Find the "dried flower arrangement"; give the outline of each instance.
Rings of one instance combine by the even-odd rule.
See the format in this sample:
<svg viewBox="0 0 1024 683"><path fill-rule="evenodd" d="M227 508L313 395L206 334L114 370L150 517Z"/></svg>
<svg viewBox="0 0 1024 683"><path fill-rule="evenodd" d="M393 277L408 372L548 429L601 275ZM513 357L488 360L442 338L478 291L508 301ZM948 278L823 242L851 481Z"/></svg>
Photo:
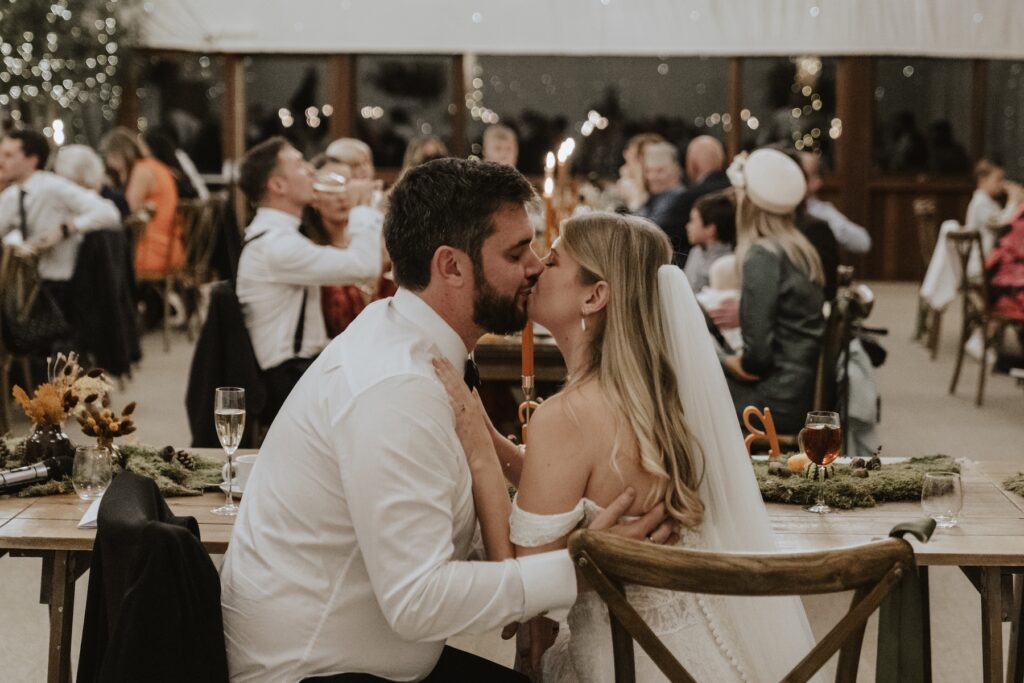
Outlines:
<svg viewBox="0 0 1024 683"><path fill-rule="evenodd" d="M111 386L104 377L101 369L86 370L79 365L77 353L72 352L67 355L59 354L56 359L50 358L47 365L48 382L38 386L31 398L22 387L15 385L12 390L12 394L34 426L60 426L76 408L83 397L110 393Z"/></svg>
<svg viewBox="0 0 1024 683"><path fill-rule="evenodd" d="M105 394L101 397L95 393L85 397L76 417L85 435L96 438L99 446L108 448L115 456L123 468L126 464L122 455L113 445L113 439L130 434L136 430L133 420L133 413L136 406L135 402L130 403L124 408L119 416L111 409L110 404L109 394Z"/></svg>

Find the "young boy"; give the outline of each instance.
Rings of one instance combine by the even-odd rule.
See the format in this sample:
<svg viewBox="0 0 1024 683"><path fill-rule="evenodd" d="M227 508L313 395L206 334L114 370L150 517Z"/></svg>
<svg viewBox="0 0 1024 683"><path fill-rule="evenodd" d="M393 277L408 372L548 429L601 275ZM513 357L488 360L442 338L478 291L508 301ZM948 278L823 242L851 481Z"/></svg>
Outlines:
<svg viewBox="0 0 1024 683"><path fill-rule="evenodd" d="M736 235L735 218L735 206L733 198L727 193L719 192L703 196L695 203L686 226L687 236L692 246L687 258L684 270L694 292L699 292L709 284L709 272L712 264L720 258L732 253Z"/></svg>

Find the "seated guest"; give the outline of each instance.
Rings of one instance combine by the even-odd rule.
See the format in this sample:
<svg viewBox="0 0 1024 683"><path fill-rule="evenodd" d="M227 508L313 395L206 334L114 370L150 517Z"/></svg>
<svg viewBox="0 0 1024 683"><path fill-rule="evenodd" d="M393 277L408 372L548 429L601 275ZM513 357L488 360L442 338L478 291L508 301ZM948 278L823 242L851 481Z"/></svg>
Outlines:
<svg viewBox="0 0 1024 683"><path fill-rule="evenodd" d="M318 244L329 245L343 249L349 246L352 238L348 229L350 212L353 206L367 203L373 189L372 181L350 180L352 171L350 166L326 155L320 155L311 162L317 171L314 183L314 200L304 211L302 233ZM321 287L321 305L328 337L332 338L340 334L371 301L381 297L382 277L355 285L326 285Z"/></svg>
<svg viewBox="0 0 1024 683"><path fill-rule="evenodd" d="M313 169L285 139L276 136L249 150L241 163L239 184L246 196L258 209L245 234L245 244L239 261L236 290L257 361L263 373L268 395L267 406L262 418L266 424L271 421L295 384L328 341L320 305L320 286L328 284L351 284L378 277L381 265L380 224L383 218L378 211L363 206L352 208L349 218L349 242L346 249L317 245L299 232L304 207L313 200Z"/></svg>
<svg viewBox="0 0 1024 683"><path fill-rule="evenodd" d="M1010 222L1010 231L999 239L997 244L988 255L985 266L989 276L989 286L995 312L1016 321L1024 323L1024 202L1020 202L1015 207L1016 211Z"/></svg>
<svg viewBox="0 0 1024 683"><path fill-rule="evenodd" d="M686 226L687 238L692 246L685 265L684 271L694 292L699 292L709 284L710 266L720 258L732 253L735 240L735 206L733 197L725 193L716 193L699 198L690 213L690 219Z"/></svg>
<svg viewBox="0 0 1024 683"><path fill-rule="evenodd" d="M518 159L518 139L515 132L510 127L500 124L490 125L484 132L482 155L483 161L490 161L516 167Z"/></svg>
<svg viewBox="0 0 1024 683"><path fill-rule="evenodd" d="M646 144L643 155L643 175L648 198L635 213L653 221L666 232L672 241L674 253L684 259L689 246L685 234L685 226L689 216L689 207L684 207L681 198L686 189L682 182L682 170L678 161L678 154L675 146L667 142Z"/></svg>
<svg viewBox="0 0 1024 683"><path fill-rule="evenodd" d="M336 159L340 162L348 165L352 169L350 179L359 180L372 180L375 176L375 171L372 150L365 142L354 138L340 138L330 143L324 153L326 156Z"/></svg>
<svg viewBox="0 0 1024 683"><path fill-rule="evenodd" d="M426 135L414 138L408 143L403 160L402 171L403 175L409 169L435 159L450 157L447 147L441 138L435 135Z"/></svg>
<svg viewBox="0 0 1024 683"><path fill-rule="evenodd" d="M698 199L706 195L724 190L730 187L728 176L724 172L725 151L720 141L711 136L703 135L695 138L687 145L686 160L686 173L690 185L680 199L681 207L687 217ZM685 262L686 254L676 261L681 267Z"/></svg>
<svg viewBox="0 0 1024 683"><path fill-rule="evenodd" d="M1005 178L1005 173L1002 167L987 159L981 159L975 166L974 173L977 185L968 206L964 226L969 229L974 229L980 232L983 249L986 254L993 249L999 229L1008 224L1018 205L1024 198L1024 187L1016 183L1008 183ZM1009 197L1005 207L1001 205L997 198L1001 197L1004 193Z"/></svg>
<svg viewBox="0 0 1024 683"><path fill-rule="evenodd" d="M83 232L101 229L117 229L121 222L120 214L113 203L61 176L42 170L49 158L50 148L47 139L36 131L24 129L8 132L0 143L0 174L12 182L0 195L0 237L5 237L16 231L20 232L20 249L40 254L38 270L44 287L52 296L69 322L75 319L69 282L73 276Z"/></svg>
<svg viewBox="0 0 1024 683"><path fill-rule="evenodd" d="M643 157L646 146L653 143L666 141L661 135L654 133L643 133L634 136L627 141L622 153L624 163L619 169L619 178L616 184L616 191L628 212L636 213L646 201L648 196L645 186L643 168Z"/></svg>
<svg viewBox="0 0 1024 683"><path fill-rule="evenodd" d="M818 155L808 152L801 152L798 158L807 179L806 213L827 223L839 245L847 251L857 254L867 253L871 247L871 236L865 228L853 222L831 203L820 199L817 195L823 185Z"/></svg>
<svg viewBox="0 0 1024 683"><path fill-rule="evenodd" d="M817 364L825 323L822 310L824 301L822 264L816 251L794 224L794 211L805 195L806 185L800 166L784 153L773 149L762 149L738 158L729 169L730 179L736 190L737 258L741 264L742 282L739 317L743 340L743 352L723 359L738 416L749 405L771 407L777 429L785 433L796 433L803 425L806 414L812 406Z"/></svg>
<svg viewBox="0 0 1024 683"><path fill-rule="evenodd" d="M123 189L127 203L132 213L146 219L145 229L135 242L135 275L141 278L158 279L184 266L185 254L177 208L179 196L173 173L168 167L154 157L137 135L124 128L117 128L106 135L101 142L100 148L108 168L113 174L118 185Z"/></svg>
<svg viewBox="0 0 1024 683"><path fill-rule="evenodd" d="M171 172L177 188L179 199L195 199L200 198L201 194L192 177L187 171L182 162L176 142L169 133L159 129L149 129L142 137L144 142L154 157L166 166ZM185 159L189 158L183 153ZM204 194L209 195L208 190Z"/></svg>

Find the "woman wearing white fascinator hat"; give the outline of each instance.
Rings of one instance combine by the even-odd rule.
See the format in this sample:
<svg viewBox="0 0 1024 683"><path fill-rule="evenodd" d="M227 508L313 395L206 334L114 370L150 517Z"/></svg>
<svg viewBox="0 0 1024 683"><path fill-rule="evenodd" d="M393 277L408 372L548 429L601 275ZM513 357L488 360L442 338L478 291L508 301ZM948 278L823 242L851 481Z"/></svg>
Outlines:
<svg viewBox="0 0 1024 683"><path fill-rule="evenodd" d="M772 149L761 149L737 157L727 171L737 195L737 255L742 281L739 317L743 340L743 352L722 358L738 416L747 405L771 407L776 427L783 432L794 433L800 429L812 405L817 360L825 324L822 311L824 275L821 261L815 249L794 224L794 211L806 194L806 181L798 164L783 152Z"/></svg>

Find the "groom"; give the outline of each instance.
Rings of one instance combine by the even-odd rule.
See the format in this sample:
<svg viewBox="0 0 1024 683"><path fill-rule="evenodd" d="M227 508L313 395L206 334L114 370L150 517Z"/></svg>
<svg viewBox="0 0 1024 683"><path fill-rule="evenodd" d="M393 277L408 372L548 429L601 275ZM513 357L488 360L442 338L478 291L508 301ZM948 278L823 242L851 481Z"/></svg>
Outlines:
<svg viewBox="0 0 1024 683"><path fill-rule="evenodd" d="M461 368L482 332L511 333L524 325L527 296L543 267L531 248L533 233L524 205L534 194L527 180L512 167L444 158L410 170L393 191L384 231L399 290L393 298L373 303L321 353L293 390L270 429L250 479L222 570L222 605L232 681L300 681L320 678L338 681L448 681L463 680L518 681L526 679L487 660L444 646L449 635L487 631L542 614L563 615L576 599L576 573L565 549L503 562L469 561L477 527L468 466L454 429L454 417L445 391L435 377L431 359L441 355ZM671 531L655 513L613 532L662 541ZM629 506L632 494L624 494L593 527L608 529Z"/></svg>

